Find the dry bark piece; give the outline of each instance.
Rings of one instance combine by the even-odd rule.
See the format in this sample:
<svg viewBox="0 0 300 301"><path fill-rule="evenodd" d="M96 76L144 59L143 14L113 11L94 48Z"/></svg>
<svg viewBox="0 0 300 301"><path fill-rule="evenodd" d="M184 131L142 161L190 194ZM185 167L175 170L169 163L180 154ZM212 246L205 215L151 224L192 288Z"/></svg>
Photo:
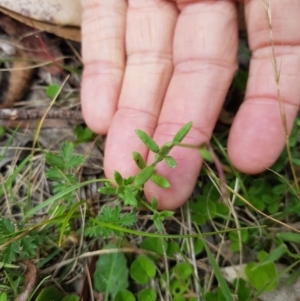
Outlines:
<svg viewBox="0 0 300 301"><path fill-rule="evenodd" d="M21 60L13 62L13 66L11 71L5 71L2 73L0 85L1 92L0 101L0 108L8 107L12 106L15 101L20 99L28 90L29 86L28 81L29 83L35 70L31 66L30 62L26 60ZM22 53L18 51L18 57L22 59Z"/></svg>
<svg viewBox="0 0 300 301"><path fill-rule="evenodd" d="M19 47L13 58L17 59L13 61L11 71L3 71L0 85L1 87L0 107L8 107L12 106L14 102L22 98L23 95L27 92L30 85L30 81L34 72L32 65L32 60L53 61L57 58L62 57L62 53L55 44L54 46L52 42L44 33L38 33L38 37L34 34L35 30L28 26L15 20L4 14L0 13L0 26L9 36L12 41ZM45 66L44 69L53 75L63 72L59 66L54 64L54 65Z"/></svg>
<svg viewBox="0 0 300 301"><path fill-rule="evenodd" d="M50 23L60 25L80 26L81 20L81 5L80 0L49 0L45 1L35 0L22 0L14 1L0 0L0 6L7 9L24 16L32 19Z"/></svg>
<svg viewBox="0 0 300 301"><path fill-rule="evenodd" d="M48 32L60 37L74 41L79 42L81 41L81 32L80 27L72 26L65 26L57 25L41 21L34 20L30 18L25 16L9 10L5 8L0 5L0 12L1 12L20 22L25 24L28 26L33 27L38 30Z"/></svg>
<svg viewBox="0 0 300 301"><path fill-rule="evenodd" d="M60 119L67 120L65 119L77 120L81 122L83 122L83 117L81 111L62 110L56 109L52 109L47 112L47 115L45 110L33 109L3 109L1 110L0 111L0 120L30 120L39 119L43 118L46 113L46 119Z"/></svg>
<svg viewBox="0 0 300 301"><path fill-rule="evenodd" d="M14 301L27 301L31 295L37 285L39 276L38 277L38 272L34 264L33 264L28 260L22 260L21 263L22 263L26 266L25 279L24 289L17 297Z"/></svg>

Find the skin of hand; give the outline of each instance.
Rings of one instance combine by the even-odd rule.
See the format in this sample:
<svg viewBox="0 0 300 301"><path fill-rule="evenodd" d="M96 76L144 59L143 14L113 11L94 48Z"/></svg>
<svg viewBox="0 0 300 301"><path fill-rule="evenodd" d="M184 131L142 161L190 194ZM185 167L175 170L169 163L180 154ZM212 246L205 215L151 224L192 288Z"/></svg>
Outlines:
<svg viewBox="0 0 300 301"><path fill-rule="evenodd" d="M134 133L137 128L146 131L160 146L171 139L186 122L193 121L193 127L183 142L193 144L209 142L216 121L237 66L238 31L237 26L237 2L232 0L179 0L175 1L157 0L82 0L83 9L82 22L82 40L84 68L82 87L82 110L87 124L95 133L107 134L104 165L106 176L112 178L115 169L125 177L137 173L138 169L131 157L132 150L140 152L148 162L152 162L153 156ZM249 45L252 53L245 99L234 120L228 142L228 154L233 165L242 172L253 174L261 172L276 160L283 148L285 138L274 77L270 44L270 32L263 0L250 0L244 2ZM289 131L297 114L300 98L300 1L290 0L269 0L276 59L280 70L280 92ZM145 187L146 198L157 197L160 209L173 209L182 205L189 197L195 184L202 162L197 150L176 147L171 153L178 163L177 167L171 170L163 163L158 165L157 172L167 177L171 184L171 189L162 189L150 182Z"/></svg>

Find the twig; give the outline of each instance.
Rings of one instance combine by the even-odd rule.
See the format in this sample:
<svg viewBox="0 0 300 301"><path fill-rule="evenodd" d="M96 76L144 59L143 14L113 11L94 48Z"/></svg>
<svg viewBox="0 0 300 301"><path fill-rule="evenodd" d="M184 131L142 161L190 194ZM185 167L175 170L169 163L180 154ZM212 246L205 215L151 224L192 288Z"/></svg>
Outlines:
<svg viewBox="0 0 300 301"><path fill-rule="evenodd" d="M33 109L0 109L0 120L29 120L40 119L44 116L46 112L45 110ZM46 119L67 119L83 121L83 117L81 111L62 110L56 109L52 109L47 112Z"/></svg>

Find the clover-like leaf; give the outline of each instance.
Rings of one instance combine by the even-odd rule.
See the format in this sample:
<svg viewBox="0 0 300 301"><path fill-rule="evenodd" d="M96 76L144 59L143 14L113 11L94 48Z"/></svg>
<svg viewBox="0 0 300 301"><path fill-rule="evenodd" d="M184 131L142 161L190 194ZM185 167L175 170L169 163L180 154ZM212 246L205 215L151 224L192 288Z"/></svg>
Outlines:
<svg viewBox="0 0 300 301"><path fill-rule="evenodd" d="M150 279L155 277L156 273L156 267L154 263L150 258L145 255L140 255L133 261L130 267L130 274L136 283L141 284L146 284Z"/></svg>

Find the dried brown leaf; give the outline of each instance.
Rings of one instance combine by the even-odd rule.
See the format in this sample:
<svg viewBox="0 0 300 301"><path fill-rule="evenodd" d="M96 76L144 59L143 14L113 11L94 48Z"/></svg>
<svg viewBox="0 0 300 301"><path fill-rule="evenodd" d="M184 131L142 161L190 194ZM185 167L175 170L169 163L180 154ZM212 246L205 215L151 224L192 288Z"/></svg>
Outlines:
<svg viewBox="0 0 300 301"><path fill-rule="evenodd" d="M74 41L79 42L81 41L81 32L80 27L74 26L67 26L57 25L41 21L38 21L17 13L16 13L5 8L0 4L0 12L1 12L20 22L36 29L42 31L48 32L60 37Z"/></svg>
<svg viewBox="0 0 300 301"><path fill-rule="evenodd" d="M17 297L14 301L27 301L31 295L35 288L38 282L38 272L34 264L33 264L28 260L22 260L21 263L22 263L26 266L25 279L24 289Z"/></svg>

